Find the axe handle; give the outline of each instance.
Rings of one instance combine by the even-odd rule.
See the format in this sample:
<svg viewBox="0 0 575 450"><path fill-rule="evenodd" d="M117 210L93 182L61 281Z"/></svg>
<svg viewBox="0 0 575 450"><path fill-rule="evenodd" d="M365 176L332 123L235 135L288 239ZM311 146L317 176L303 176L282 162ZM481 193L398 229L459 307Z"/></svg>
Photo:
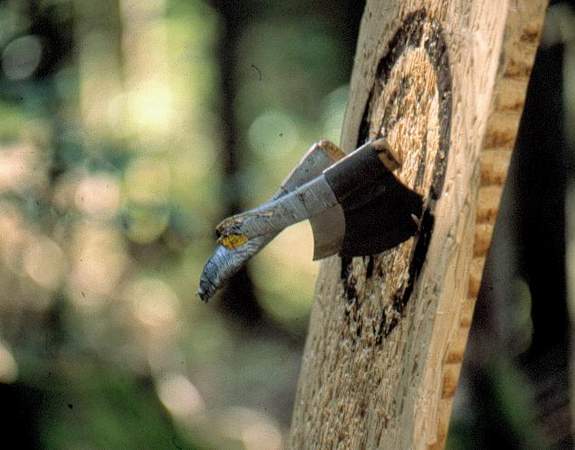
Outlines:
<svg viewBox="0 0 575 450"><path fill-rule="evenodd" d="M259 207L226 219L218 225L217 230L220 236L218 241L227 247L231 247L237 244L241 245L253 238L271 233L277 233L291 225L317 215L339 203L332 189L325 176L321 175L297 189L274 201L264 204Z"/></svg>
<svg viewBox="0 0 575 450"><path fill-rule="evenodd" d="M271 233L276 233L291 225L318 215L339 203L344 202L346 198L355 192L383 182L385 177L390 175L390 170L399 167L399 162L383 138L365 144L324 171L323 176L318 177L277 200L265 204L259 207L226 219L218 225L219 242L229 248L244 245L249 239Z"/></svg>
<svg viewBox="0 0 575 450"><path fill-rule="evenodd" d="M241 269L247 261L274 239L277 233L271 233L266 235L258 236L245 245L233 249L229 249L222 245L218 245L211 257L207 261L201 274L198 294L203 301L208 301L224 283ZM322 173L324 169L345 156L345 153L334 144L325 140L313 145L298 164L286 178L279 189L274 195L270 201L276 200Z"/></svg>

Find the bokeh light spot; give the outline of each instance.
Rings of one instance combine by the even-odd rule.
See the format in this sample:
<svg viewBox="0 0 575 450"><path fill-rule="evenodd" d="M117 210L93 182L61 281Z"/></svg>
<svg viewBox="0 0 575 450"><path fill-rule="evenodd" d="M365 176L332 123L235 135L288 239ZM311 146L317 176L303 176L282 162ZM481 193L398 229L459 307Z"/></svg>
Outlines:
<svg viewBox="0 0 575 450"><path fill-rule="evenodd" d="M18 367L15 359L12 354L4 344L0 343L0 382L5 383L12 383L17 380L18 374Z"/></svg>
<svg viewBox="0 0 575 450"><path fill-rule="evenodd" d="M114 289L129 264L128 258L124 251L118 231L106 226L102 226L97 223L87 221L77 225L74 235L72 266L69 282L74 294L73 298L78 306L96 306L100 304L102 299L109 295Z"/></svg>
<svg viewBox="0 0 575 450"><path fill-rule="evenodd" d="M293 119L288 115L279 111L266 111L254 120L248 131L250 145L254 151L264 157L273 159L275 157L282 156L285 152L289 151L297 144L299 136L297 127Z"/></svg>
<svg viewBox="0 0 575 450"><path fill-rule="evenodd" d="M240 407L229 408L223 416L221 421L222 431L232 438L239 439L247 450L278 450L282 448L282 436L278 426L273 422L271 418L256 411L248 408Z"/></svg>
<svg viewBox="0 0 575 450"><path fill-rule="evenodd" d="M169 213L167 208L157 208L131 205L127 211L127 216L126 233L128 238L132 241L141 244L146 244L152 242L160 236L168 226L169 220Z"/></svg>
<svg viewBox="0 0 575 450"><path fill-rule="evenodd" d="M39 66L42 56L42 45L40 40L37 36L31 35L27 35L15 39L6 46L2 54L2 68L7 78L14 80L22 80L30 77Z"/></svg>
<svg viewBox="0 0 575 450"><path fill-rule="evenodd" d="M127 169L125 176L125 185L128 196L131 200L141 203L152 203L165 202L168 196L171 178L169 165L166 160L152 157L142 157L134 160Z"/></svg>
<svg viewBox="0 0 575 450"><path fill-rule="evenodd" d="M48 238L44 237L37 238L39 239L34 239L24 252L23 263L24 270L37 284L47 289L52 290L56 289L60 283L64 272L65 264L65 258L63 252L55 242Z"/></svg>
<svg viewBox="0 0 575 450"><path fill-rule="evenodd" d="M184 376L180 374L171 374L160 379L157 386L158 394L160 399L169 412L177 418L181 420L187 419L190 420L205 410L205 403L198 389Z"/></svg>
<svg viewBox="0 0 575 450"><path fill-rule="evenodd" d="M120 191L118 182L116 178L107 174L97 174L86 177L80 181L76 191L74 200L77 209L87 214L98 218L107 219L111 218L116 215L120 204Z"/></svg>
<svg viewBox="0 0 575 450"><path fill-rule="evenodd" d="M136 318L145 325L150 327L160 329L167 332L174 331L174 326L178 319L179 301L175 293L166 283L161 280L153 278L144 278L135 281L127 289L126 296L132 304Z"/></svg>

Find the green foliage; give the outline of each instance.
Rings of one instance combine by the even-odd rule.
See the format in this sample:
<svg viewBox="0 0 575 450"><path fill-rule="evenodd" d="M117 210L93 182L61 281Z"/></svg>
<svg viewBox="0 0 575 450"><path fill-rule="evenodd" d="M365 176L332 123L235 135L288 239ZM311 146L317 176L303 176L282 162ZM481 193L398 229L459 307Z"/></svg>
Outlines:
<svg viewBox="0 0 575 450"><path fill-rule="evenodd" d="M0 382L18 384L42 396L38 440L47 449L107 448L278 448L289 420L299 351L308 316L314 273L309 236L300 228L257 258L254 279L261 307L275 328L273 336L259 339L222 317L216 308L200 304L194 294L202 265L214 244L213 227L226 211L227 197L241 192L242 202L250 205L270 195L312 142L326 136L337 140L343 114L351 56L320 9L311 13L248 0L240 5L247 13L239 42L236 86L237 150L242 160L234 180L226 179L221 166L227 149L222 147L219 90L221 63L215 59L224 26L220 10L205 1L141 1L28 0L0 2L0 288L9 294L1 307Z"/></svg>
<svg viewBox="0 0 575 450"><path fill-rule="evenodd" d="M45 431L43 448L50 449L104 448L113 449L147 449L170 448L200 449L209 447L183 438L175 429L166 412L150 389L151 379L144 377L137 377L133 374L114 367L100 367L90 360L78 361L58 372L52 380L46 398L42 426Z"/></svg>

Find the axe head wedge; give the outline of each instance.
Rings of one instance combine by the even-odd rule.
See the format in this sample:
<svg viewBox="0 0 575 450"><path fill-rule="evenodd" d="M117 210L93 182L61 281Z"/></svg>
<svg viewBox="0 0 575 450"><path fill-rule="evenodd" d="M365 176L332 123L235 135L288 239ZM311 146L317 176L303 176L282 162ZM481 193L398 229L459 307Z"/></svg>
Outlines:
<svg viewBox="0 0 575 450"><path fill-rule="evenodd" d="M410 189L394 176L393 172L398 166L389 163L381 157L381 152L363 151L351 158L342 159L323 173L338 200L337 205L316 216L310 218L314 237L314 260L336 254L350 257L376 254L392 248L412 237L419 229L418 218L422 216L423 200L418 193Z"/></svg>

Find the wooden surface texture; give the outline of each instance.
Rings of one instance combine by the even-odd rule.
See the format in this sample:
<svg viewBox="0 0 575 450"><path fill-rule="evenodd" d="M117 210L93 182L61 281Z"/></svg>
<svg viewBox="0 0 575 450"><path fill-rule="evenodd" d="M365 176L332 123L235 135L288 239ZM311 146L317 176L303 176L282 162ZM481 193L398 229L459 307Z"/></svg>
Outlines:
<svg viewBox="0 0 575 450"><path fill-rule="evenodd" d="M367 1L360 33L341 145L347 152L374 136L385 136L404 161L399 176L408 185L425 195L426 209L418 235L394 249L379 255L348 260L333 256L323 262L317 283L314 303L297 394L290 439L290 449L400 449L443 448L447 434L452 401L456 389L475 302L523 106L524 98L545 12L546 0L454 0Z"/></svg>

